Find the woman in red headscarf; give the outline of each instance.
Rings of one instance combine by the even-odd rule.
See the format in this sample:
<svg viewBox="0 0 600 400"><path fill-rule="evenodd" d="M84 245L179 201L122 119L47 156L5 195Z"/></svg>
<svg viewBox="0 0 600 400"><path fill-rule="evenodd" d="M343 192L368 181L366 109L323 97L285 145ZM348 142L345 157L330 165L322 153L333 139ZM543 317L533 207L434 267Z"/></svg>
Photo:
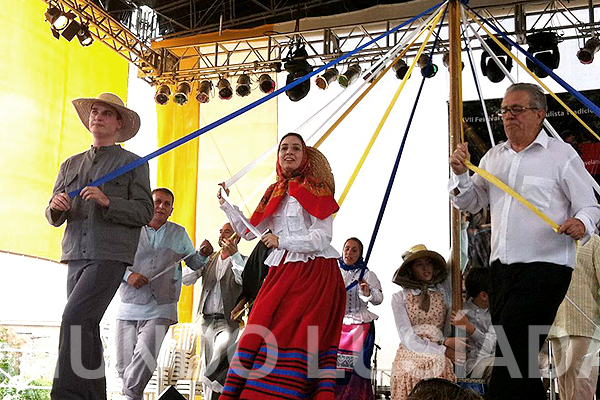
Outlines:
<svg viewBox="0 0 600 400"><path fill-rule="evenodd" d="M264 263L270 266L269 272L259 292L230 368L221 398L259 399L294 399L299 398L334 399L336 357L345 309L346 293L337 262L339 255L331 245L333 215L339 208L333 197L333 181L328 182L318 176L319 163L316 150L307 148L301 136L295 133L289 133L283 137L279 145L277 163L277 180L266 191L250 221L261 232L268 230L260 239L272 250ZM220 189L218 195L221 205L238 234L249 240L255 237L242 222L241 213L222 199Z"/></svg>

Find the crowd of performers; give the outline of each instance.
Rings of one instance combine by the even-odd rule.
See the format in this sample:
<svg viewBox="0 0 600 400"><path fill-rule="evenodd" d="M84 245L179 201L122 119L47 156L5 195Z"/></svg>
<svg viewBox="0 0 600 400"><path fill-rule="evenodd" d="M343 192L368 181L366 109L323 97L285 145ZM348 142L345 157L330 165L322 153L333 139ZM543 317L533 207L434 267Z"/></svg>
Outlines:
<svg viewBox="0 0 600 400"><path fill-rule="evenodd" d="M279 142L275 181L266 191L249 221L218 189L217 198L229 222L220 231L218 252L206 240L195 250L184 228L169 221L176 197L167 187L150 190L147 164L99 186L85 186L105 174L138 158L114 143L131 139L139 127L139 117L115 95L105 93L96 98L73 100L74 106L93 139L92 148L62 163L46 215L55 227L67 221L61 260L68 264L67 301L61 326L58 364L51 395L53 399L106 399L106 385L98 323L119 286L121 298L117 326L118 368L126 398L139 400L156 364L157 353L169 326L177 322L176 306L182 282L189 285L202 278L200 308L204 399L373 399L371 362L374 348L377 316L367 306L381 304L384 297L378 276L364 264L362 242L353 236L345 241L341 256L331 245L334 215L339 208L335 200L333 175L323 154L305 144L300 134L288 133ZM453 383L461 372L489 383L488 399L546 399L539 373L537 357L568 288L576 261L575 241L597 243L596 225L600 219L600 210L580 158L570 146L549 136L541 129L547 108L544 94L535 84L510 85L502 103L501 113L507 140L490 149L479 165L511 186L561 226L555 231L519 202L478 176L467 173L468 145L462 143L450 157L451 177L448 187L453 205L472 214L489 206L491 218L491 254L488 267L473 267L464 280L468 299L461 311L451 312L448 264L440 254L419 243L402 253L402 261L389 276L401 289L390 298L400 342L390 374L392 399L479 398L475 393ZM590 357L582 347L599 342L594 339L572 345L560 340L558 358ZM561 398L592 399L573 388L581 379L577 375L561 382ZM575 360L583 379L595 388L597 362L588 369L584 360ZM261 233L257 246L249 257L238 254L239 239L254 240ZM245 306L249 311L246 327L238 339L238 318ZM599 263L593 250L584 245L592 264ZM79 196L70 197L69 192L84 187ZM589 301L597 301L597 289ZM553 341L565 335L556 332Z"/></svg>

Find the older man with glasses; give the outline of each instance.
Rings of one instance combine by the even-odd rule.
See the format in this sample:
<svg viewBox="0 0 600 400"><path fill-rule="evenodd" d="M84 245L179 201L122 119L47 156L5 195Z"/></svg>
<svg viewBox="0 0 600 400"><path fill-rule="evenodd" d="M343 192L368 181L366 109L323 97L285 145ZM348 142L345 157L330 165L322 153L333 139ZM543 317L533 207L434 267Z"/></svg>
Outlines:
<svg viewBox="0 0 600 400"><path fill-rule="evenodd" d="M547 399L539 376L537 356L554 318L558 307L566 294L575 262L575 240L587 241L595 231L595 226L600 218L600 207L597 203L582 160L570 145L548 136L541 128L547 111L546 97L540 87L532 84L518 83L508 87L502 103L501 112L504 129L508 140L491 148L481 160L480 166L510 186L561 226L557 232L522 204L478 175L469 176L465 162L470 157L467 143L460 144L449 158L453 174L448 185L451 200L458 209L474 213L489 204L492 220L490 311L498 336L495 365L492 373L489 399Z"/></svg>

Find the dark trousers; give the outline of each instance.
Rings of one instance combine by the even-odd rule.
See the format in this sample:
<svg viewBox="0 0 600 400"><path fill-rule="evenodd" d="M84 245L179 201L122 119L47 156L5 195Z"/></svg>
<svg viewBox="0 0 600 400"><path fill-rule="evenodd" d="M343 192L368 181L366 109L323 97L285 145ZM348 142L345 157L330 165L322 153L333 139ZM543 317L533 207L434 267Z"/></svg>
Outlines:
<svg viewBox="0 0 600 400"><path fill-rule="evenodd" d="M123 277L126 267L126 263L118 261L106 260L76 260L68 262L67 293L67 303L63 312L60 332L58 360L51 393L51 399L56 400L87 399L94 400L98 399L106 400L106 383L104 370L103 353L99 324L107 308L115 294Z"/></svg>
<svg viewBox="0 0 600 400"><path fill-rule="evenodd" d="M489 399L526 400L547 399L539 374L538 354L552 324L559 306L566 294L571 279L572 269L568 267L544 262L505 264L496 261L491 264L490 307L492 321L499 339L496 348L496 358L490 382ZM515 360L522 378L511 376L511 370L505 365L511 362L514 367Z"/></svg>

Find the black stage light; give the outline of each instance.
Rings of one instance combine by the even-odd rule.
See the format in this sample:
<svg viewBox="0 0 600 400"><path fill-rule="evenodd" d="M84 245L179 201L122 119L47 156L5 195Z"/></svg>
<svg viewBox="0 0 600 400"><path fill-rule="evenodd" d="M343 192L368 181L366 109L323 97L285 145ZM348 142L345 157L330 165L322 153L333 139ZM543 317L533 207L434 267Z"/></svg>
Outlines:
<svg viewBox="0 0 600 400"><path fill-rule="evenodd" d="M246 74L242 74L238 77L237 81L236 90L236 94L241 97L243 97L248 96L251 92L250 83L251 85L250 77Z"/></svg>
<svg viewBox="0 0 600 400"><path fill-rule="evenodd" d="M189 95L191 91L191 87L190 83L183 81L184 82L179 82L176 87L176 91L173 98L174 103L178 104L179 105L183 105L187 103L189 98Z"/></svg>
<svg viewBox="0 0 600 400"><path fill-rule="evenodd" d="M69 23L67 27L61 32L61 34L64 38L70 42L78 33L82 28L82 25L78 22L76 20L72 19Z"/></svg>
<svg viewBox="0 0 600 400"><path fill-rule="evenodd" d="M592 37L586 41L584 47L579 50L577 54L579 61L583 64L588 64L592 63L594 58L594 54L600 49L600 39L597 37Z"/></svg>
<svg viewBox="0 0 600 400"><path fill-rule="evenodd" d="M488 51L483 51L480 65L483 75L487 77L491 82L497 83L503 80L505 76L502 70L493 59ZM493 53L507 70L510 72L513 65L513 61L511 57L491 38L486 38L485 42ZM499 41L510 51L512 47L508 41L499 37Z"/></svg>
<svg viewBox="0 0 600 400"><path fill-rule="evenodd" d="M232 98L233 96L233 91L230 83L227 79L223 78L222 78L218 81L217 86L218 91L219 95L219 98L223 100L228 100Z"/></svg>
<svg viewBox="0 0 600 400"><path fill-rule="evenodd" d="M272 93L275 89L276 85L273 79L271 78L269 74L262 74L259 78L258 83L259 81L259 87L262 93Z"/></svg>
<svg viewBox="0 0 600 400"><path fill-rule="evenodd" d="M50 6L45 13L45 19L52 25L53 29L59 31L63 29L68 25L69 19L68 15L64 13L60 8L54 6Z"/></svg>
<svg viewBox="0 0 600 400"><path fill-rule="evenodd" d="M155 94L155 102L160 105L164 105L168 103L169 99L170 99L171 91L169 86L165 84L161 84L157 90Z"/></svg>
<svg viewBox="0 0 600 400"><path fill-rule="evenodd" d="M350 65L346 71L342 74L338 76L338 82L344 89L354 82L360 75L362 71L361 66L357 63L353 63L355 64Z"/></svg>
<svg viewBox="0 0 600 400"><path fill-rule="evenodd" d="M208 103L210 100L210 92L212 88L212 82L208 80L203 80L200 84L198 90L198 92L196 96L196 100L200 103Z"/></svg>
<svg viewBox="0 0 600 400"><path fill-rule="evenodd" d="M405 61L403 59L399 59L398 61L393 64L392 68L394 71L397 78L401 80L405 78L407 71L408 73L409 68Z"/></svg>
<svg viewBox="0 0 600 400"><path fill-rule="evenodd" d="M89 30L88 26L82 24L81 29L77 32L77 37L81 45L85 47L91 45L93 42L93 38Z"/></svg>
<svg viewBox="0 0 600 400"><path fill-rule="evenodd" d="M339 72L336 68L332 67L332 68L327 69L324 73L317 77L315 82L318 87L323 90L327 89L330 83L337 79Z"/></svg>
<svg viewBox="0 0 600 400"><path fill-rule="evenodd" d="M422 77L423 76L427 78L431 78L436 75L436 74L438 70L438 66L430 61L430 57L429 56L425 54L421 54L421 55L418 60L418 64L421 70Z"/></svg>
<svg viewBox="0 0 600 400"><path fill-rule="evenodd" d="M312 71L312 66L307 61L308 55L304 47L305 46L298 46L294 52L285 59L284 68L288 73L286 80L286 85L288 85L296 80L301 78ZM291 101L295 102L300 100L306 96L310 90L310 80L306 80L293 88L286 91L286 94Z"/></svg>
<svg viewBox="0 0 600 400"><path fill-rule="evenodd" d="M526 36L526 40L529 46L528 51L535 58L551 70L558 68L560 61L560 55L558 45L560 38L555 32L539 32ZM548 73L528 58L527 58L526 63L527 67L531 70L540 78L544 78L548 76Z"/></svg>

